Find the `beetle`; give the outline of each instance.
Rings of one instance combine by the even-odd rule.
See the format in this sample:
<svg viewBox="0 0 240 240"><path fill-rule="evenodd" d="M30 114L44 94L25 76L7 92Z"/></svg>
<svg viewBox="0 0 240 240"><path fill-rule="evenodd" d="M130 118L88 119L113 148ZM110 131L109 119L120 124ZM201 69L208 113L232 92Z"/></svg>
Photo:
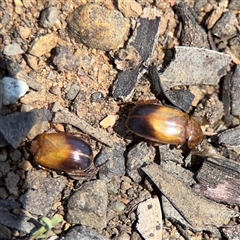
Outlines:
<svg viewBox="0 0 240 240"><path fill-rule="evenodd" d="M97 168L94 167L93 160L93 152L91 146L86 142L79 137L75 135L66 133L43 133L38 136L31 146L31 151L34 156L34 162L44 168L50 169L56 171L65 173L72 178L76 178L84 176L90 176L97 172Z"/></svg>
<svg viewBox="0 0 240 240"><path fill-rule="evenodd" d="M126 127L132 132L142 137L157 143L173 144L178 146L187 143L189 149L192 149L202 142L204 135L198 122L187 114L177 109L157 104L143 104L141 105L135 105L130 112L126 122Z"/></svg>

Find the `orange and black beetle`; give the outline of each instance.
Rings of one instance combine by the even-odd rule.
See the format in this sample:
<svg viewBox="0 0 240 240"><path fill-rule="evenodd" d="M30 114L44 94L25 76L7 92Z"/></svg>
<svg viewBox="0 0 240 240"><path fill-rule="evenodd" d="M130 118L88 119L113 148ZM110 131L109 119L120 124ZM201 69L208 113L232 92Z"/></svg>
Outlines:
<svg viewBox="0 0 240 240"><path fill-rule="evenodd" d="M200 126L197 121L192 118L187 114L179 110L169 107L156 104L144 104L140 105L136 105L130 112L126 124L127 128L135 134L152 141L161 143L177 145L181 145L187 142L188 147L192 149L202 142L204 136Z"/></svg>
<svg viewBox="0 0 240 240"><path fill-rule="evenodd" d="M53 170L60 172L64 172L68 175L73 178L92 175L95 171L93 161L93 152L89 144L77 136L71 134L63 133L52 133L48 134L44 133L39 135L35 141L34 140L31 147L31 151L34 155L35 163L45 168Z"/></svg>

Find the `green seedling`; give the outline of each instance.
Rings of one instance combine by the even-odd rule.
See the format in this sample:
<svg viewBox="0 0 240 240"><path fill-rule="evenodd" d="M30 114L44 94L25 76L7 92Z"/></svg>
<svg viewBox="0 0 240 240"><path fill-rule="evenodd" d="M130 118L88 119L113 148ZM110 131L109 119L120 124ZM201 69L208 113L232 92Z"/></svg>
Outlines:
<svg viewBox="0 0 240 240"><path fill-rule="evenodd" d="M40 217L42 218L38 221L40 222L42 226L33 234L33 238L36 239L43 239L48 237L50 233L52 228L54 227L59 223L63 221L63 217L60 215L56 215L51 219L50 219L46 217Z"/></svg>

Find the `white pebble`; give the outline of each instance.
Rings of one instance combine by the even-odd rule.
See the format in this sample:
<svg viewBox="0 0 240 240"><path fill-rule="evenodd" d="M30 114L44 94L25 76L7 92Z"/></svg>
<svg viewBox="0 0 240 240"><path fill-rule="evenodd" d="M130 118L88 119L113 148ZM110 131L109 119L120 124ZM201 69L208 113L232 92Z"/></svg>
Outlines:
<svg viewBox="0 0 240 240"><path fill-rule="evenodd" d="M2 81L3 81L3 90L4 88L3 95L3 105L6 105L14 103L28 91L29 89L28 84L27 86L26 82L8 77L4 77Z"/></svg>

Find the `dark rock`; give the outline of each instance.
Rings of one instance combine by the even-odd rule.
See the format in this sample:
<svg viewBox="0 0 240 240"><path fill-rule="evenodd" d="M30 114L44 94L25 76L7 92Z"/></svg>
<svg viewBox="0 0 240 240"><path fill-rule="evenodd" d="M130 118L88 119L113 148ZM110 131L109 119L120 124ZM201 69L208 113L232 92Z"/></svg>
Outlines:
<svg viewBox="0 0 240 240"><path fill-rule="evenodd" d="M0 200L1 198L0 203L0 207L1 205L1 201L7 198L9 194L8 193L5 187L0 187Z"/></svg>
<svg viewBox="0 0 240 240"><path fill-rule="evenodd" d="M74 83L75 84L72 84L69 91L67 92L66 97L68 100L73 100L77 95L80 89L80 86L78 84Z"/></svg>
<svg viewBox="0 0 240 240"><path fill-rule="evenodd" d="M50 121L51 117L51 116L50 112L45 108L41 108L43 109L36 109L29 112L15 112L15 113L4 116L0 116L0 134L6 142L10 145L15 148L17 148L25 137L26 137L28 133L35 124L42 121Z"/></svg>
<svg viewBox="0 0 240 240"><path fill-rule="evenodd" d="M21 157L21 152L18 150L14 150L14 151L10 153L10 156L13 161L18 161Z"/></svg>
<svg viewBox="0 0 240 240"><path fill-rule="evenodd" d="M240 116L240 87L239 89L240 83L240 66L238 65L237 65L235 70L232 76L231 81L230 98L231 96L231 113L235 116Z"/></svg>
<svg viewBox="0 0 240 240"><path fill-rule="evenodd" d="M119 73L116 82L115 89L113 95L114 98L118 98L125 97L129 96L133 91L137 82L139 72L140 70L138 66L137 68L129 70L129 69L125 71Z"/></svg>
<svg viewBox="0 0 240 240"><path fill-rule="evenodd" d="M190 8L188 8L186 4L182 2L180 2L177 6L177 8L182 19L183 24L183 28L181 33L180 42L181 40L181 45L186 46L193 47L206 48L210 48L210 46L208 42L207 34L199 24L198 24L193 15Z"/></svg>
<svg viewBox="0 0 240 240"><path fill-rule="evenodd" d="M238 146L240 146L240 126L230 129L227 130L219 134L218 135L218 140L219 144L222 144L229 147Z"/></svg>
<svg viewBox="0 0 240 240"><path fill-rule="evenodd" d="M17 185L20 179L19 175L18 175L11 171L11 173L10 171L5 179L5 185L9 193L14 195L18 196L18 187Z"/></svg>
<svg viewBox="0 0 240 240"><path fill-rule="evenodd" d="M12 199L0 199L0 207L11 210L15 209L20 207L21 205L20 203Z"/></svg>
<svg viewBox="0 0 240 240"><path fill-rule="evenodd" d="M237 34L237 28L234 26L237 26L238 22L236 15L229 11L228 11L224 13L223 13L221 17L215 24L212 29L212 32L213 34L221 39L225 38L229 38Z"/></svg>
<svg viewBox="0 0 240 240"><path fill-rule="evenodd" d="M79 66L79 61L67 48L63 46L58 46L60 47L55 48L55 54L54 52L53 62L57 67L59 71L63 71L66 70L68 71L77 70Z"/></svg>
<svg viewBox="0 0 240 240"><path fill-rule="evenodd" d="M120 144L116 144L111 148L104 146L103 146L101 151L97 157L96 156L95 163L98 165L102 164L108 160L108 161L105 165L100 168L99 173L99 177L100 179L104 179L106 182L110 181L113 177L120 176L124 176L125 174L125 157L124 159L125 146L119 143Z"/></svg>
<svg viewBox="0 0 240 240"><path fill-rule="evenodd" d="M31 223L30 222L30 218L22 215L17 216L9 212L7 209L0 207L0 224L1 224L12 229L16 229L23 232L30 233L34 227L35 226Z"/></svg>
<svg viewBox="0 0 240 240"><path fill-rule="evenodd" d="M3 176L5 176L9 173L10 169L10 166L8 162L1 162L0 167L0 172L1 172Z"/></svg>
<svg viewBox="0 0 240 240"><path fill-rule="evenodd" d="M0 224L0 239L5 240L11 240L11 231L6 227Z"/></svg>
<svg viewBox="0 0 240 240"><path fill-rule="evenodd" d="M231 51L234 55L235 56L239 59L240 59L240 35L237 35L237 36L233 38L229 41L230 49Z"/></svg>
<svg viewBox="0 0 240 240"><path fill-rule="evenodd" d="M187 90L182 89L176 90L163 89L157 68L154 66L150 66L149 69L149 73L150 77L149 80L151 84L152 91L154 92L156 97L164 104L168 105L172 105L186 112L190 109L194 96L192 93Z"/></svg>
<svg viewBox="0 0 240 240"><path fill-rule="evenodd" d="M63 176L58 176L57 178L53 178L45 171L32 169L34 170L29 171L25 182L25 186L28 190L24 194L20 196L20 200L23 206L23 208L33 214L41 215L46 216L50 210L53 204L57 197L62 191L67 183L67 179Z"/></svg>
<svg viewBox="0 0 240 240"><path fill-rule="evenodd" d="M114 87L113 96L114 98L125 97L129 97L134 89L139 76L140 76L141 69L140 65L142 64L148 66L157 42L159 33L160 17L156 16L151 20L143 17L139 18L137 26L131 38L130 39L126 48L126 56L124 60L123 56L121 60L116 62L117 66L121 66L120 70L125 70L119 73Z"/></svg>
<svg viewBox="0 0 240 240"><path fill-rule="evenodd" d="M64 238L66 240L90 240L94 239L95 240L108 240L110 239L106 237L101 235L91 228L86 226L76 226L72 228L67 232L67 233Z"/></svg>
<svg viewBox="0 0 240 240"><path fill-rule="evenodd" d="M127 171L128 175L132 178L134 182L141 182L142 178L142 176L139 171L140 168L152 162L154 162L153 161L155 157L155 152L154 147L150 146L148 146L146 142L141 142L135 146L128 152L127 161Z"/></svg>
<svg viewBox="0 0 240 240"><path fill-rule="evenodd" d="M227 126L231 125L233 116L231 114L231 89L231 81L233 73L231 72L230 72L223 78L222 95L222 99L224 110L224 121Z"/></svg>
<svg viewBox="0 0 240 240"><path fill-rule="evenodd" d="M67 212L67 221L71 223L80 224L88 226L96 229L101 230L106 227L107 221L106 215L107 213L107 207L108 197L106 184L104 180L96 180L84 183L79 190L74 193L69 199L67 207L68 211Z"/></svg>

